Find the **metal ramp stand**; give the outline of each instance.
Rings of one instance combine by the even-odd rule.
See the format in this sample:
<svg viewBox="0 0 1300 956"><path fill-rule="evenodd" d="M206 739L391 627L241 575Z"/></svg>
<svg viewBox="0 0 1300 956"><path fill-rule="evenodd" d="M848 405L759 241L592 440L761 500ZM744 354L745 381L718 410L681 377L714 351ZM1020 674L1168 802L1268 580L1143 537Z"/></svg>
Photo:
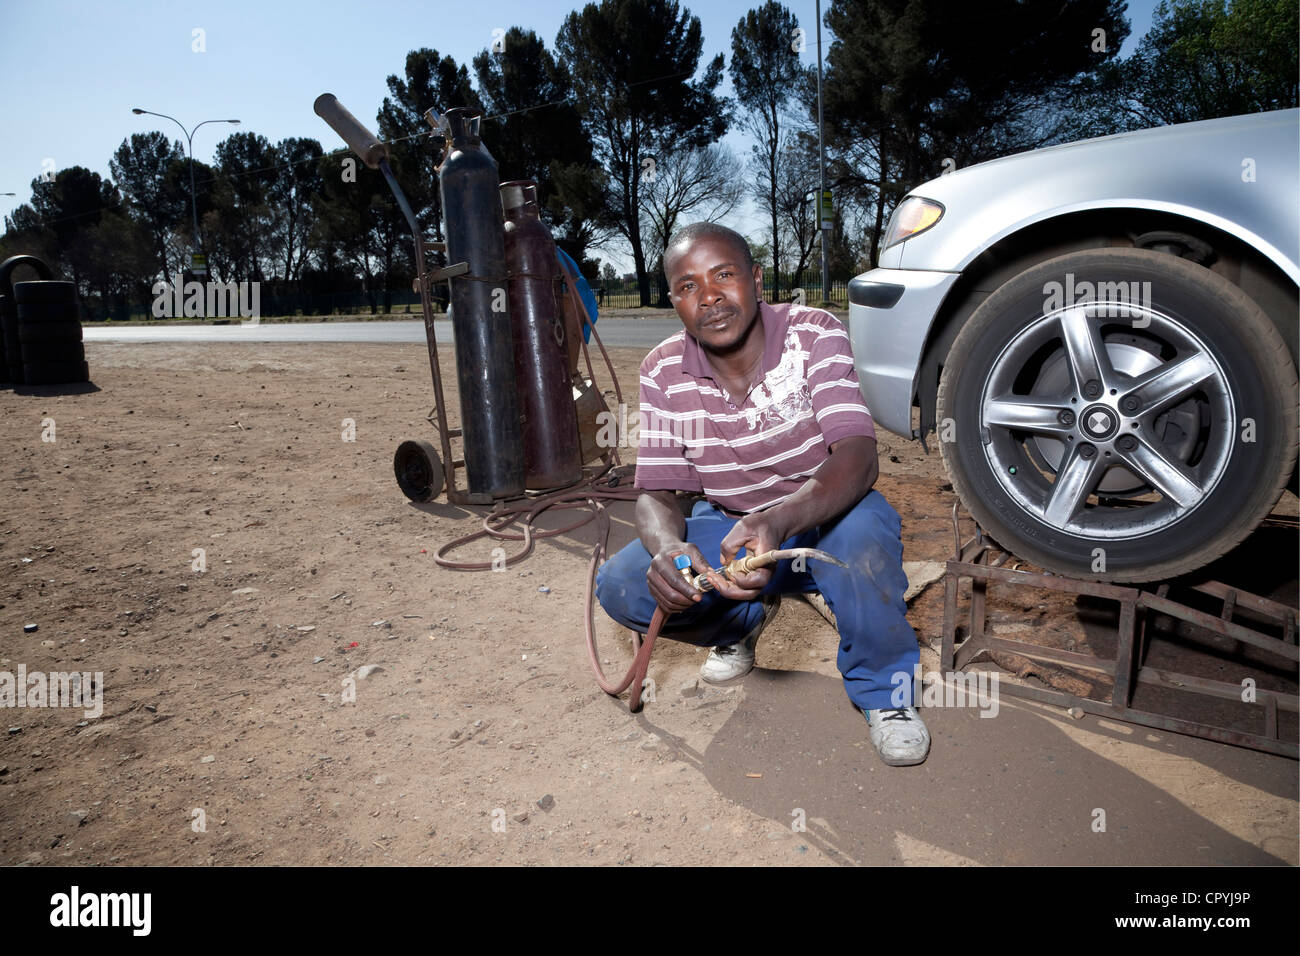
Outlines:
<svg viewBox="0 0 1300 956"><path fill-rule="evenodd" d="M961 670L982 652L995 650L1107 674L1113 683L1109 702L1013 682L1001 682L998 689L1011 695L1154 728L1300 759L1300 745L1279 738L1278 711L1300 712L1300 698L1260 688L1254 690L1255 701L1243 701L1243 686L1144 666L1148 612L1158 612L1267 651L1286 660L1300 673L1300 649L1297 645L1297 610L1208 579L1187 586L1224 602L1218 618L1169 599L1169 584L1163 582L1153 591L1001 567L1012 556L995 545L976 524L975 535L962 544L958 521L958 504L953 507L955 555L947 563L941 665L945 671ZM992 582L1098 597L1119 602L1118 637L1114 660L995 636L987 631L985 615L988 584ZM1147 684L1234 701L1246 708L1263 708L1264 733L1249 733L1131 708L1135 684ZM959 579L971 578L968 638L956 645ZM1243 608L1270 619L1283 630L1280 639L1233 621L1236 612Z"/></svg>

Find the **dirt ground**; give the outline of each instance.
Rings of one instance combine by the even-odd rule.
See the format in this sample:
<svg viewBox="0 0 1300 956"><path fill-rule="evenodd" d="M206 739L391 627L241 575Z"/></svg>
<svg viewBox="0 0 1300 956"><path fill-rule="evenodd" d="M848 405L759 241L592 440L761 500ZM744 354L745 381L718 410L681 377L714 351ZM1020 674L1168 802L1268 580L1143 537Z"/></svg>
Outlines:
<svg viewBox="0 0 1300 956"><path fill-rule="evenodd" d="M585 655L581 613L593 525L541 543L528 560L501 573L454 573L433 563L438 546L475 528L480 509L407 502L393 481L392 452L403 438L435 436L424 418L434 402L423 345L87 345L95 391L0 391L4 507L0 514L0 671L102 671L103 716L55 708L0 711L0 864L764 864L1297 863L1297 790L1295 761L1003 697L998 719L982 720L976 708L929 710L934 751L921 768L885 768L869 745L865 723L846 701L834 664L836 635L810 606L788 599L758 646L758 670L731 688L694 684L705 651L662 641L650 666L656 696L638 716L596 688ZM952 553L951 493L937 452L882 434L880 488L904 518L905 561L943 561ZM1005 596L990 619L1079 650L1097 640L1072 600L1030 592ZM942 583L926 588L909 607L931 669L942 620ZM598 613L603 653L626 661L626 634ZM639 350L614 349L619 376L634 400ZM612 550L633 538L630 503L613 505ZM477 542L462 557L490 561L493 543Z"/></svg>

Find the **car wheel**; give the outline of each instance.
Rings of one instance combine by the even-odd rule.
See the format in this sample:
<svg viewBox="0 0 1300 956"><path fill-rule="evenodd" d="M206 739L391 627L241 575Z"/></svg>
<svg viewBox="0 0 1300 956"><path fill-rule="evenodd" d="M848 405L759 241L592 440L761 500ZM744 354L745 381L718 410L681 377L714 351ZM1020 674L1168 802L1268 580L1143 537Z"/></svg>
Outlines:
<svg viewBox="0 0 1300 956"><path fill-rule="evenodd" d="M1208 270L1165 253L1134 249L1105 249L1074 253L1035 265L994 291L959 332L943 367L937 402L940 446L956 492L976 520L1006 549L1051 571L1094 580L1156 581L1191 572L1229 551L1249 534L1279 498L1295 465L1297 450L1297 373L1286 346L1270 319L1242 291Z"/></svg>

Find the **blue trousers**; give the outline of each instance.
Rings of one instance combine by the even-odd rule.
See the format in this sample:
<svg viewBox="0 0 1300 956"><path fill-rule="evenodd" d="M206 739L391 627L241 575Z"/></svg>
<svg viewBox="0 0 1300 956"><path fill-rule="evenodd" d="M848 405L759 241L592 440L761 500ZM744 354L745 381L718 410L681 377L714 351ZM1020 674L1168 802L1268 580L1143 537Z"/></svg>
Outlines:
<svg viewBox="0 0 1300 956"><path fill-rule="evenodd" d="M779 563L763 595L820 591L835 615L839 632L838 664L849 699L858 707L869 709L899 706L890 698L901 685L905 704L912 704L913 668L919 661L918 638L906 619L900 517L879 492L874 490L839 517L782 542L781 548L817 547L847 563L848 569L809 559L804 570L794 571L791 560ZM624 626L645 634L656 607L645 578L653 557L637 539L606 561L597 571L596 597L609 616ZM734 601L709 590L695 606L670 616L660 633L665 637L702 646L725 646L736 643L757 624L763 613L761 601ZM720 543L737 521L703 499L696 503L686 523L686 540L697 546L713 567L721 567Z"/></svg>

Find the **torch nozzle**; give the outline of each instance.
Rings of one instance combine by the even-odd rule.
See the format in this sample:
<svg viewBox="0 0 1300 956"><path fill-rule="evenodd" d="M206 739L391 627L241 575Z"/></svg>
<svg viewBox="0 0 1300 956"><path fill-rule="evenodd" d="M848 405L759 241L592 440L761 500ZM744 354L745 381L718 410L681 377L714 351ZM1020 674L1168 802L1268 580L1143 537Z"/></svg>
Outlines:
<svg viewBox="0 0 1300 956"><path fill-rule="evenodd" d="M728 580L734 580L736 575L744 574L763 568L773 566L782 560L812 559L829 563L842 568L849 567L844 562L825 552L814 548L801 547L789 549L780 549L734 559L717 571ZM714 586L705 573L691 578L693 586L702 591L712 590Z"/></svg>

